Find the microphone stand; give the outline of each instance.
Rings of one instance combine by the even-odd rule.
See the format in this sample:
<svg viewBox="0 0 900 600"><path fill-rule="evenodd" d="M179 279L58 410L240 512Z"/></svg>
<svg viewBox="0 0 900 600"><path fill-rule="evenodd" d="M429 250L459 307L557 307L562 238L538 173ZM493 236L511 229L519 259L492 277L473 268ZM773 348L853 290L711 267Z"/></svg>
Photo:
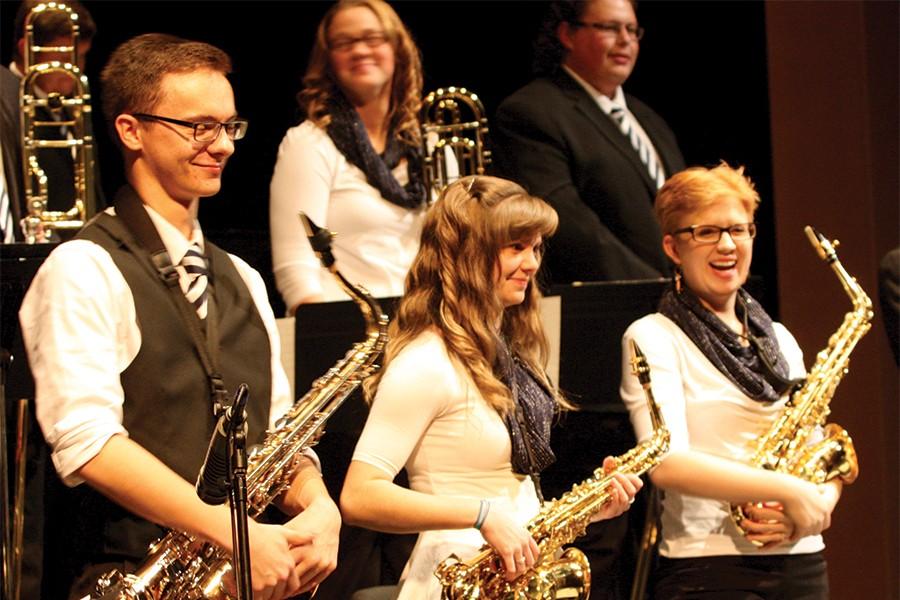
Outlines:
<svg viewBox="0 0 900 600"><path fill-rule="evenodd" d="M233 549L233 569L237 591L237 600L251 600L252 596L250 555L249 548L247 484L246 476L247 470L246 435L243 423L245 415L242 410L240 415L235 417L240 422L237 426L229 427L228 452L229 493L230 499Z"/></svg>

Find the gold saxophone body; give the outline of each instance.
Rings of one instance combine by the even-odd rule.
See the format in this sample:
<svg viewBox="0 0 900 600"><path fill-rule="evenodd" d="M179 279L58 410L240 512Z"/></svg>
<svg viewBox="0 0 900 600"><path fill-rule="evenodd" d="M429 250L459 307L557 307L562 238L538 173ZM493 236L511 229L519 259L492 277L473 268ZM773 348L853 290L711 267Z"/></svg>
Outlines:
<svg viewBox="0 0 900 600"><path fill-rule="evenodd" d="M546 504L527 526L540 551L538 560L532 569L514 581L506 581L501 559L492 548L486 547L469 562L461 562L455 554L440 563L435 572L442 585L442 600L555 600L564 598L586 600L590 592L590 567L587 559L581 551L571 546L557 557L562 547L583 535L590 520L610 499L609 487L614 474L606 474L602 467L595 470L592 476L578 484L558 499ZM658 463L669 448L669 434L651 390L649 369L645 357L636 344L632 343L632 371L639 378L645 393L654 430L652 436L616 459L616 472L640 475Z"/></svg>
<svg viewBox="0 0 900 600"><path fill-rule="evenodd" d="M823 260L829 263L852 302L853 309L847 313L839 329L830 337L827 347L818 353L815 363L800 387L794 391L782 412L767 432L758 439L750 464L763 469L790 474L814 483L823 483L839 476L844 483L852 483L858 475L858 462L852 440L846 431L835 423L825 424L835 390L848 369L849 356L860 339L869 331L873 315L871 299L842 266L835 251L838 242L831 242L808 225L804 230L810 242ZM740 531L745 534L739 523L746 517L741 506L731 505L731 516ZM824 425L823 439L812 442L814 433Z"/></svg>
<svg viewBox="0 0 900 600"><path fill-rule="evenodd" d="M337 269L330 251L331 233L314 225L300 213L314 249L323 263L335 276L360 309L366 322L366 338L355 344L340 361L319 378L266 435L262 444L250 452L247 469L248 515L255 518L281 493L288 488L296 473L302 451L315 444L322 435L325 422L364 379L378 368L375 362L387 341L388 318L367 291L349 283ZM171 531L151 545L148 556L132 575L114 571L100 578L91 599L109 600L230 600L234 597L227 590L223 580L232 570L231 555L216 546L179 531Z"/></svg>

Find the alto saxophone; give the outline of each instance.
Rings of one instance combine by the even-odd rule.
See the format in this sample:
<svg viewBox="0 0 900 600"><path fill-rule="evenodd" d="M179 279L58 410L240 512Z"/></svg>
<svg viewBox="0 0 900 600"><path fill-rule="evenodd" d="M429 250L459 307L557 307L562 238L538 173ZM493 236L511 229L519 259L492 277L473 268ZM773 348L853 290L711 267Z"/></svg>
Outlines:
<svg viewBox="0 0 900 600"><path fill-rule="evenodd" d="M514 581L506 581L500 556L486 545L479 554L468 562L463 562L454 554L440 563L434 573L442 584L442 600L552 600L566 598L585 600L590 594L590 566L586 557L578 548L570 547L557 558L560 549L584 534L590 520L610 499L609 489L614 473L606 474L601 466L587 479L559 498L545 505L527 526L539 549L539 557L532 569ZM616 472L641 475L660 461L669 448L669 434L651 390L650 371L645 357L636 343L632 342L632 371L639 379L644 390L654 431L651 437L617 458Z"/></svg>
<svg viewBox="0 0 900 600"><path fill-rule="evenodd" d="M830 338L827 347L818 353L815 363L801 386L793 392L785 407L769 430L758 439L750 464L763 469L790 474L814 483L823 483L839 476L844 483L852 483L858 475L858 462L852 440L846 431L835 423L824 424L830 411L830 403L836 388L848 370L849 356L861 338L869 331L873 314L871 300L852 276L844 269L835 252L838 242L831 242L808 225L804 230L810 242L824 261L829 263L852 302L853 309L847 313L840 327ZM747 535L740 523L746 516L741 506L731 505L731 517L741 533ZM824 425L823 438L813 444L814 433Z"/></svg>
<svg viewBox="0 0 900 600"><path fill-rule="evenodd" d="M268 431L262 444L252 450L247 461L248 515L255 518L280 494L288 488L297 471L302 451L315 444L322 435L325 422L363 380L378 368L375 362L387 341L388 318L367 291L349 283L337 269L330 248L331 232L317 227L301 212L301 217L313 247L325 267L336 277L343 288L357 304L366 322L366 338L355 344L339 362L312 384L311 388L277 423L274 430ZM171 531L151 545L148 556L133 575L112 571L100 579L91 598L102 600L232 600L222 579L232 570L231 557L227 552L184 532Z"/></svg>

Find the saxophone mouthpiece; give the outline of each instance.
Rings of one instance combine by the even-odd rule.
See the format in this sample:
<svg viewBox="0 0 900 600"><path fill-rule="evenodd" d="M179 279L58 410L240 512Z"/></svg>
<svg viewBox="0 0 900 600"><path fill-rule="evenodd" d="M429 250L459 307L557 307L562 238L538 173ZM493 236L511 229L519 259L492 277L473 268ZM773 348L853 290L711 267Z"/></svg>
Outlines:
<svg viewBox="0 0 900 600"><path fill-rule="evenodd" d="M313 222L304 212L300 212L299 217L303 225L312 248L324 266L329 270L335 263L335 259L331 251L331 241L335 234L325 228L320 227Z"/></svg>
<svg viewBox="0 0 900 600"><path fill-rule="evenodd" d="M835 249L838 244L836 240L833 244L814 228L810 226L805 226L804 231L811 244L816 250L822 260L831 263L837 260Z"/></svg>
<svg viewBox="0 0 900 600"><path fill-rule="evenodd" d="M638 345L634 340L631 340L632 357L631 362L633 375L637 376L642 386L650 385L650 370L644 354Z"/></svg>

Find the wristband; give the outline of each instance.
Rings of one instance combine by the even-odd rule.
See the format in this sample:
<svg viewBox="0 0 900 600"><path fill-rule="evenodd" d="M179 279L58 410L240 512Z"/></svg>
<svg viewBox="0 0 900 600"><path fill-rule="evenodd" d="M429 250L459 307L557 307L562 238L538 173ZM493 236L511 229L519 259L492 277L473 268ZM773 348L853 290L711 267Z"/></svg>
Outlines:
<svg viewBox="0 0 900 600"><path fill-rule="evenodd" d="M479 511L475 522L473 526L475 529L480 531L489 512L490 508L490 504L488 500L482 499L480 502Z"/></svg>

